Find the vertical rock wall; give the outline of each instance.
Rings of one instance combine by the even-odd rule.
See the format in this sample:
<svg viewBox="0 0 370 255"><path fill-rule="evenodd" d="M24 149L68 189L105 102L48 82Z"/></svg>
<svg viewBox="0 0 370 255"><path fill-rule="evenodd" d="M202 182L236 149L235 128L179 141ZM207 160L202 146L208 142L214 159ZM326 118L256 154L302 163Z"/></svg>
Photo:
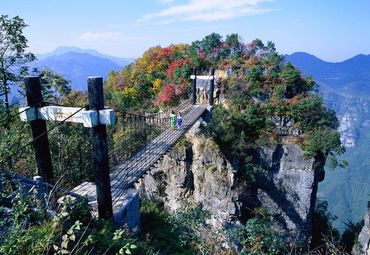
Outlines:
<svg viewBox="0 0 370 255"><path fill-rule="evenodd" d="M357 245L356 243L352 252L353 255L370 255L370 201L368 204L368 210L365 216L364 223L364 225L358 237L358 240Z"/></svg>
<svg viewBox="0 0 370 255"><path fill-rule="evenodd" d="M264 174L260 174L257 178L257 198L260 204L268 208L274 216L275 221L282 233L289 239L294 242L307 242L311 236L312 216L316 201L318 182L324 178L323 162L317 162L312 158L305 158L302 150L298 145L292 144L278 144L270 147L261 148L260 153L261 166L268 171Z"/></svg>
<svg viewBox="0 0 370 255"><path fill-rule="evenodd" d="M248 213L255 205L261 205L267 208L276 220L276 226L288 240L301 243L308 243L311 234L312 216L316 199L317 188L319 180L323 178L322 164L318 164L313 158L305 159L302 150L298 145L290 144L279 144L268 147L260 148L259 156L261 167L265 169L265 173L258 175L256 183L252 186L248 185L238 177L237 171L221 152L217 145L209 138L203 136L198 128L199 121L190 131L183 140L172 149L158 163L140 182L138 186L141 191L141 195L147 198L155 198L164 201L166 207L170 210L175 210L185 203L201 203L203 208L211 213L211 218L208 222L215 228L237 225L245 221Z"/></svg>

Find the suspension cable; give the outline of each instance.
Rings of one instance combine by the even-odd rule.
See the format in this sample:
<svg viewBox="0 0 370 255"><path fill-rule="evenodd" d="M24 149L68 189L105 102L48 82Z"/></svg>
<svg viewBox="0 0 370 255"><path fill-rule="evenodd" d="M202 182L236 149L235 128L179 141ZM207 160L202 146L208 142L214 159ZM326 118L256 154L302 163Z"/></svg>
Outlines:
<svg viewBox="0 0 370 255"><path fill-rule="evenodd" d="M7 159L3 160L0 160L0 164L5 162L5 161L10 159L28 146L32 144L37 140L41 138L41 137L55 129L56 127L60 126L66 122L64 121L66 121L81 111L85 109L86 109L87 106L81 108L75 112L58 123L35 138L23 146L18 149L10 155L5 158Z"/></svg>

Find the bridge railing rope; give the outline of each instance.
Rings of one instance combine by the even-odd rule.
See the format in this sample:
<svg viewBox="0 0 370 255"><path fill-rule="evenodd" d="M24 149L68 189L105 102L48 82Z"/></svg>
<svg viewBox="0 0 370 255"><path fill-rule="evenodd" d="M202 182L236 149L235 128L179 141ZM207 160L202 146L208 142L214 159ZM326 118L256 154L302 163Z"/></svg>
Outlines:
<svg viewBox="0 0 370 255"><path fill-rule="evenodd" d="M0 159L0 189L3 182L11 183L15 190L19 191L24 194L29 194L37 192L38 196L48 208L56 206L54 203L58 197L69 195L75 197L80 197L79 195L68 190L62 187L62 183L66 178L71 177L72 172L63 172L59 177L56 183L52 184L47 183L41 176L34 176L33 179L23 176L16 174L12 171L6 170L5 163L12 159L16 157L25 151L29 151L28 148L32 145L45 134L50 133L57 128L61 126L70 118L85 108L84 107L77 111L73 114L67 117L60 122L54 125L38 136L34 138L13 152L8 156L4 158ZM25 110L20 110L18 115L22 114Z"/></svg>
<svg viewBox="0 0 370 255"><path fill-rule="evenodd" d="M140 114L115 111L121 115L117 116L118 122L122 122L122 126L124 127L123 135L113 143L109 149L110 153L109 153L111 161L115 164L127 159L166 129L170 128L170 116L171 112L179 113L182 115L186 114L191 108L192 105L189 99L183 101L178 105L174 107L166 109L156 113L150 113Z"/></svg>
<svg viewBox="0 0 370 255"><path fill-rule="evenodd" d="M141 177L158 159L164 155L164 154L183 133L187 129L192 125L193 121L197 119L200 115L197 115L196 110L202 114L204 107L200 108L194 108L192 114L188 114L184 116L184 121L185 125L180 128L174 129L169 129L162 133L157 138L153 140L142 149L137 152L134 156L114 169L114 173L111 175L112 185L112 199L113 205L118 204L124 196L123 196L128 188L132 187L133 183Z"/></svg>

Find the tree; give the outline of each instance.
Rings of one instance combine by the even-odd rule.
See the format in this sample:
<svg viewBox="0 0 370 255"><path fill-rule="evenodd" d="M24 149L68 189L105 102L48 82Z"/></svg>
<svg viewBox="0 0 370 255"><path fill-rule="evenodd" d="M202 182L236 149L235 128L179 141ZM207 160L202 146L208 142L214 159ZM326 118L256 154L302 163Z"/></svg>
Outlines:
<svg viewBox="0 0 370 255"><path fill-rule="evenodd" d="M44 101L51 101L54 103L60 104L60 100L70 93L71 92L70 81L64 78L62 75L58 74L47 68L45 68L40 73L37 69L35 73L40 77L41 87Z"/></svg>
<svg viewBox="0 0 370 255"><path fill-rule="evenodd" d="M196 41L192 43L191 48L191 54L193 59L193 62L197 63L198 65L202 65L201 60L198 64L196 60L194 62L196 55L199 59L204 60L204 58L208 61L214 64L222 57L223 53L222 44L223 46L222 36L216 33L212 33L212 34L206 36L200 41Z"/></svg>
<svg viewBox="0 0 370 255"><path fill-rule="evenodd" d="M4 105L6 109L9 109L9 101L8 97L10 92L10 86L11 84L20 80L21 75L27 71L26 63L30 62L36 59L33 53L25 52L28 47L26 38L23 34L23 29L28 26L21 17L17 16L10 18L6 15L1 15L0 18L0 96L4 96Z"/></svg>
<svg viewBox="0 0 370 255"><path fill-rule="evenodd" d="M229 49L226 51L228 51L228 55L233 58L240 58L243 50L243 45L241 42L241 38L240 40L239 35L234 33L234 34L227 35L226 38L225 42L227 45Z"/></svg>

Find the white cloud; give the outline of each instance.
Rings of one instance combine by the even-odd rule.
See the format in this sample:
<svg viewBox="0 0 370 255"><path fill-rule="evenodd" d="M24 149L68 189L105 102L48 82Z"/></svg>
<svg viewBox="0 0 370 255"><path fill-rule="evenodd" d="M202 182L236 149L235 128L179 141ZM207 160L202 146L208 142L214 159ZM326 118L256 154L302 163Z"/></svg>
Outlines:
<svg viewBox="0 0 370 255"><path fill-rule="evenodd" d="M105 41L116 41L122 38L122 32L116 31L112 31L114 32L88 32L81 34L79 38L83 41L86 42Z"/></svg>
<svg viewBox="0 0 370 255"><path fill-rule="evenodd" d="M190 0L188 3L179 5L173 5L164 9L161 11L144 15L138 22L146 22L154 19L179 20L189 20L212 21L230 19L235 17L252 15L269 12L271 9L263 9L258 6L261 2L274 1L272 0L204 0ZM163 2L169 2L172 0L160 0Z"/></svg>

